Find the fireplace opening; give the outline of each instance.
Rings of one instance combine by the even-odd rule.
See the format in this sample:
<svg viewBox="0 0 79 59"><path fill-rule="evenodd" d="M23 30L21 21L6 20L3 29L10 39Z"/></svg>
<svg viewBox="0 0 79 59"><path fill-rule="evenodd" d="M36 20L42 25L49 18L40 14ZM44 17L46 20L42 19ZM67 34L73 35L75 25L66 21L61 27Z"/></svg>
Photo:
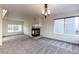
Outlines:
<svg viewBox="0 0 79 59"><path fill-rule="evenodd" d="M35 36L40 36L40 28L32 28L32 36L37 37Z"/></svg>

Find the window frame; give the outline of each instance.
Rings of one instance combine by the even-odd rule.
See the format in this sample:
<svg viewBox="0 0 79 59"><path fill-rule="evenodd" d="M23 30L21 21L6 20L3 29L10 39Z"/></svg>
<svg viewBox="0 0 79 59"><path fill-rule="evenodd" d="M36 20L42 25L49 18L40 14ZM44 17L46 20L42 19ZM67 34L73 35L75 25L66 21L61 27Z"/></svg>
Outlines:
<svg viewBox="0 0 79 59"><path fill-rule="evenodd" d="M8 24L9 27L9 25L14 27L11 31L12 32L9 32L9 30L8 28L8 33L20 33L23 32L23 24L12 24ZM15 26L16 25L21 25L21 31L15 31Z"/></svg>
<svg viewBox="0 0 79 59"><path fill-rule="evenodd" d="M64 34L64 30L63 33L58 33L55 31L55 29L54 29L54 33L56 33L56 34ZM54 28L55 28L55 22L54 22ZM62 19L64 21L64 19ZM55 21L55 20L54 20Z"/></svg>
<svg viewBox="0 0 79 59"><path fill-rule="evenodd" d="M75 17L79 17L78 15L77 16L63 17L62 18L56 18L56 19L54 19L54 21L56 20L59 20L59 19L64 19L64 33L58 33L53 30L54 33L56 34L73 35L74 37L75 35L79 35L79 34L77 34L75 33L75 34L67 34L65 33L65 28L67 28L65 27L65 19L67 19L67 18L75 18ZM55 22L54 22L54 26L55 26ZM76 27L76 26L75 26ZM54 28L55 28L55 27ZM76 28L75 29L76 29Z"/></svg>

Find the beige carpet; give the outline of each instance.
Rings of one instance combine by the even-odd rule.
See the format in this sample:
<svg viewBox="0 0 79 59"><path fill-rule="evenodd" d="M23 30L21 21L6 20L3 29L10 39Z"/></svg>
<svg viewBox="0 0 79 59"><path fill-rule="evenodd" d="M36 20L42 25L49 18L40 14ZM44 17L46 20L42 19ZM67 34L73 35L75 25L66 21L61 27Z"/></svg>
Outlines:
<svg viewBox="0 0 79 59"><path fill-rule="evenodd" d="M51 39L43 38L43 37L38 39L30 38L25 35L18 35L20 36L13 38L12 36L12 40L10 36L10 39L4 42L2 47L0 47L0 53L3 54L66 54L79 53L79 46L77 45L64 42Z"/></svg>

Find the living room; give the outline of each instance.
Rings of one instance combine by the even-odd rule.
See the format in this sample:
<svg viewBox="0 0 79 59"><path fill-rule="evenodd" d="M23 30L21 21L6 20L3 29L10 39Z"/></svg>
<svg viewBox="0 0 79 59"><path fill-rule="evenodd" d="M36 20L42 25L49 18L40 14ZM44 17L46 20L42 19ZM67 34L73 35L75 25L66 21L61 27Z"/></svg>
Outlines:
<svg viewBox="0 0 79 59"><path fill-rule="evenodd" d="M2 21L1 20L2 29L0 33L1 33L1 37L3 38L0 42L2 46L3 49L0 49L2 52L0 53L27 53L25 54L30 53L30 54L34 53L38 53L36 54L43 53L48 54L53 53L51 54L58 53L79 53L78 50L79 52L79 45L78 47L79 41L79 37L78 33L79 27L78 29L79 23L78 24L79 20L79 4L17 4L19 5L15 4L0 4L1 17ZM37 49L35 52L34 50L37 48ZM26 46L24 45L27 44ZM46 13L48 14L45 14ZM5 16L2 16L3 15ZM13 44L14 43L16 44ZM29 44L30 43L32 44ZM73 48L74 47L76 48ZM54 51L56 52L53 52Z"/></svg>

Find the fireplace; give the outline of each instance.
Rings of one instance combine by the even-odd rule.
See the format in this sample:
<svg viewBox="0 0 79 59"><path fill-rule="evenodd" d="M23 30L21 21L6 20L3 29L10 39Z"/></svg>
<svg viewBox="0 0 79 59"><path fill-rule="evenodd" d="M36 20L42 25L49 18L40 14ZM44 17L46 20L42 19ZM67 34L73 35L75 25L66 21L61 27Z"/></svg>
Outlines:
<svg viewBox="0 0 79 59"><path fill-rule="evenodd" d="M32 28L32 36L37 37L35 36L40 36L40 28Z"/></svg>

